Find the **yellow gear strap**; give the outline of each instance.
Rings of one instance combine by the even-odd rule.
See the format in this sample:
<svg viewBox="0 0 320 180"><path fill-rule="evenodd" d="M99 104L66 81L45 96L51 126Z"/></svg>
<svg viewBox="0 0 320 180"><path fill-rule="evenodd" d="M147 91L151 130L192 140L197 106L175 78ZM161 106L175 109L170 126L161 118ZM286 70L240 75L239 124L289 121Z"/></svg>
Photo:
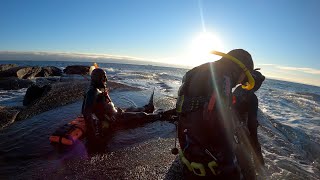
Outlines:
<svg viewBox="0 0 320 180"><path fill-rule="evenodd" d="M179 155L181 159L181 160L187 167L189 171L193 171L193 170L189 161L185 158L181 149L179 151Z"/></svg>
<svg viewBox="0 0 320 180"><path fill-rule="evenodd" d="M184 100L184 95L180 96L179 96L177 101L176 112L181 113L182 112L182 108Z"/></svg>

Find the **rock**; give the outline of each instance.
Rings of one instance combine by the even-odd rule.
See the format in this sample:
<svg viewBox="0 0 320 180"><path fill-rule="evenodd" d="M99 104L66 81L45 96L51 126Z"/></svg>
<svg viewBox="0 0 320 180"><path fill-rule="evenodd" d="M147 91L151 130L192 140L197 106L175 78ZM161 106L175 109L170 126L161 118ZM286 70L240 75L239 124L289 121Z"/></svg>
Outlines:
<svg viewBox="0 0 320 180"><path fill-rule="evenodd" d="M4 71L10 69L14 67L18 67L18 65L14 64L1 64L0 67L0 71Z"/></svg>
<svg viewBox="0 0 320 180"><path fill-rule="evenodd" d="M24 67L26 68L22 68L17 71L17 73L16 73L18 78L23 79L32 79L38 76L38 75L42 70L42 68L40 67Z"/></svg>
<svg viewBox="0 0 320 180"><path fill-rule="evenodd" d="M0 77L17 77L21 79L30 79L36 77L36 76L41 70L41 68L39 67L30 67L27 66L23 67L14 67L4 71L0 71Z"/></svg>
<svg viewBox="0 0 320 180"><path fill-rule="evenodd" d="M0 78L0 89L7 90L15 90L23 88L27 88L31 86L34 82L28 79L20 79L16 77L9 77L5 78Z"/></svg>
<svg viewBox="0 0 320 180"><path fill-rule="evenodd" d="M26 66L22 67L12 67L12 68L1 71L0 72L0 77L17 77L21 79L32 79L36 77L40 77L57 76L61 76L62 74L61 68L60 70L59 68L52 66L43 67L33 66L35 67L29 66Z"/></svg>
<svg viewBox="0 0 320 180"><path fill-rule="evenodd" d="M9 69L1 71L0 72L0 77L4 78L5 77L18 77L17 75L17 71L25 67L14 67Z"/></svg>
<svg viewBox="0 0 320 180"><path fill-rule="evenodd" d="M17 115L21 109L17 107L8 107L0 106L0 129L1 129L9 125L14 122L15 119Z"/></svg>
<svg viewBox="0 0 320 180"><path fill-rule="evenodd" d="M62 70L56 67L52 66L45 66L47 67L42 67L42 68L41 72L36 76L38 77L42 77L57 76L61 76L62 74Z"/></svg>
<svg viewBox="0 0 320 180"><path fill-rule="evenodd" d="M30 86L27 90L23 100L23 105L26 106L30 105L33 102L38 99L42 96L43 96L43 94L51 90L51 85L46 85L41 87L37 85L33 85L31 86Z"/></svg>
<svg viewBox="0 0 320 180"><path fill-rule="evenodd" d="M88 75L89 73L90 66L89 68L89 66L79 65L74 65L70 66L67 66L63 71L64 73L69 74L75 74Z"/></svg>

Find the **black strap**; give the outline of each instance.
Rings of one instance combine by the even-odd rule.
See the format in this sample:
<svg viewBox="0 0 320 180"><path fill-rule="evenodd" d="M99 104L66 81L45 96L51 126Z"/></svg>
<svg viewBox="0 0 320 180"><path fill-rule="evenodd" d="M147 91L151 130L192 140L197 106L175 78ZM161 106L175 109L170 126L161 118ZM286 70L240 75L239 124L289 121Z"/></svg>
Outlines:
<svg viewBox="0 0 320 180"><path fill-rule="evenodd" d="M62 138L65 138L63 136L59 136L59 144L62 144Z"/></svg>
<svg viewBox="0 0 320 180"><path fill-rule="evenodd" d="M210 97L205 96L191 97L186 97L185 95L182 107L182 113L198 111L199 109L203 108L204 104L205 105L208 101L209 103Z"/></svg>

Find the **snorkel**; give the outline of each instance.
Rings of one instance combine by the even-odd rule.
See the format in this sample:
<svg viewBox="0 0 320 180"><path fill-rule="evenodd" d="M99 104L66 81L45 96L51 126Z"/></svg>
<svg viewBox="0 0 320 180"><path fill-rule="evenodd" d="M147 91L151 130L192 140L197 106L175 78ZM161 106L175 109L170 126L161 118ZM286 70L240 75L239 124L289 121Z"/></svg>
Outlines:
<svg viewBox="0 0 320 180"><path fill-rule="evenodd" d="M254 88L255 84L254 78L253 78L251 74L247 68L241 61L234 57L228 54L223 53L218 51L211 51L211 53L219 56L224 57L232 61L241 67L241 68L244 72L247 77L249 82L246 82L246 85L242 85L242 88L248 90L250 90Z"/></svg>

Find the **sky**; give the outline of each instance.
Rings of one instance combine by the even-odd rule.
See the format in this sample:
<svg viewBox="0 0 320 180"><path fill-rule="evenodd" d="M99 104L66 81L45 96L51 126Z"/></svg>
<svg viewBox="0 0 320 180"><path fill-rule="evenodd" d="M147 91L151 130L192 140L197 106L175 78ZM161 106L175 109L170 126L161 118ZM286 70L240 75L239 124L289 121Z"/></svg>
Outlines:
<svg viewBox="0 0 320 180"><path fill-rule="evenodd" d="M191 67L220 58L215 56L206 54L208 50L218 50L226 53L231 50L239 48L244 49L251 53L256 67L260 67L263 74L268 77L320 86L320 20L320 0L241 0L225 0L221 1L207 0L96 0L84 0L0 0L0 58L8 57L24 60L26 52L30 54L28 58L42 54L50 54L51 58L62 53L69 56L82 56L86 58L94 57L99 59L114 57L120 59L139 60L172 64Z"/></svg>

